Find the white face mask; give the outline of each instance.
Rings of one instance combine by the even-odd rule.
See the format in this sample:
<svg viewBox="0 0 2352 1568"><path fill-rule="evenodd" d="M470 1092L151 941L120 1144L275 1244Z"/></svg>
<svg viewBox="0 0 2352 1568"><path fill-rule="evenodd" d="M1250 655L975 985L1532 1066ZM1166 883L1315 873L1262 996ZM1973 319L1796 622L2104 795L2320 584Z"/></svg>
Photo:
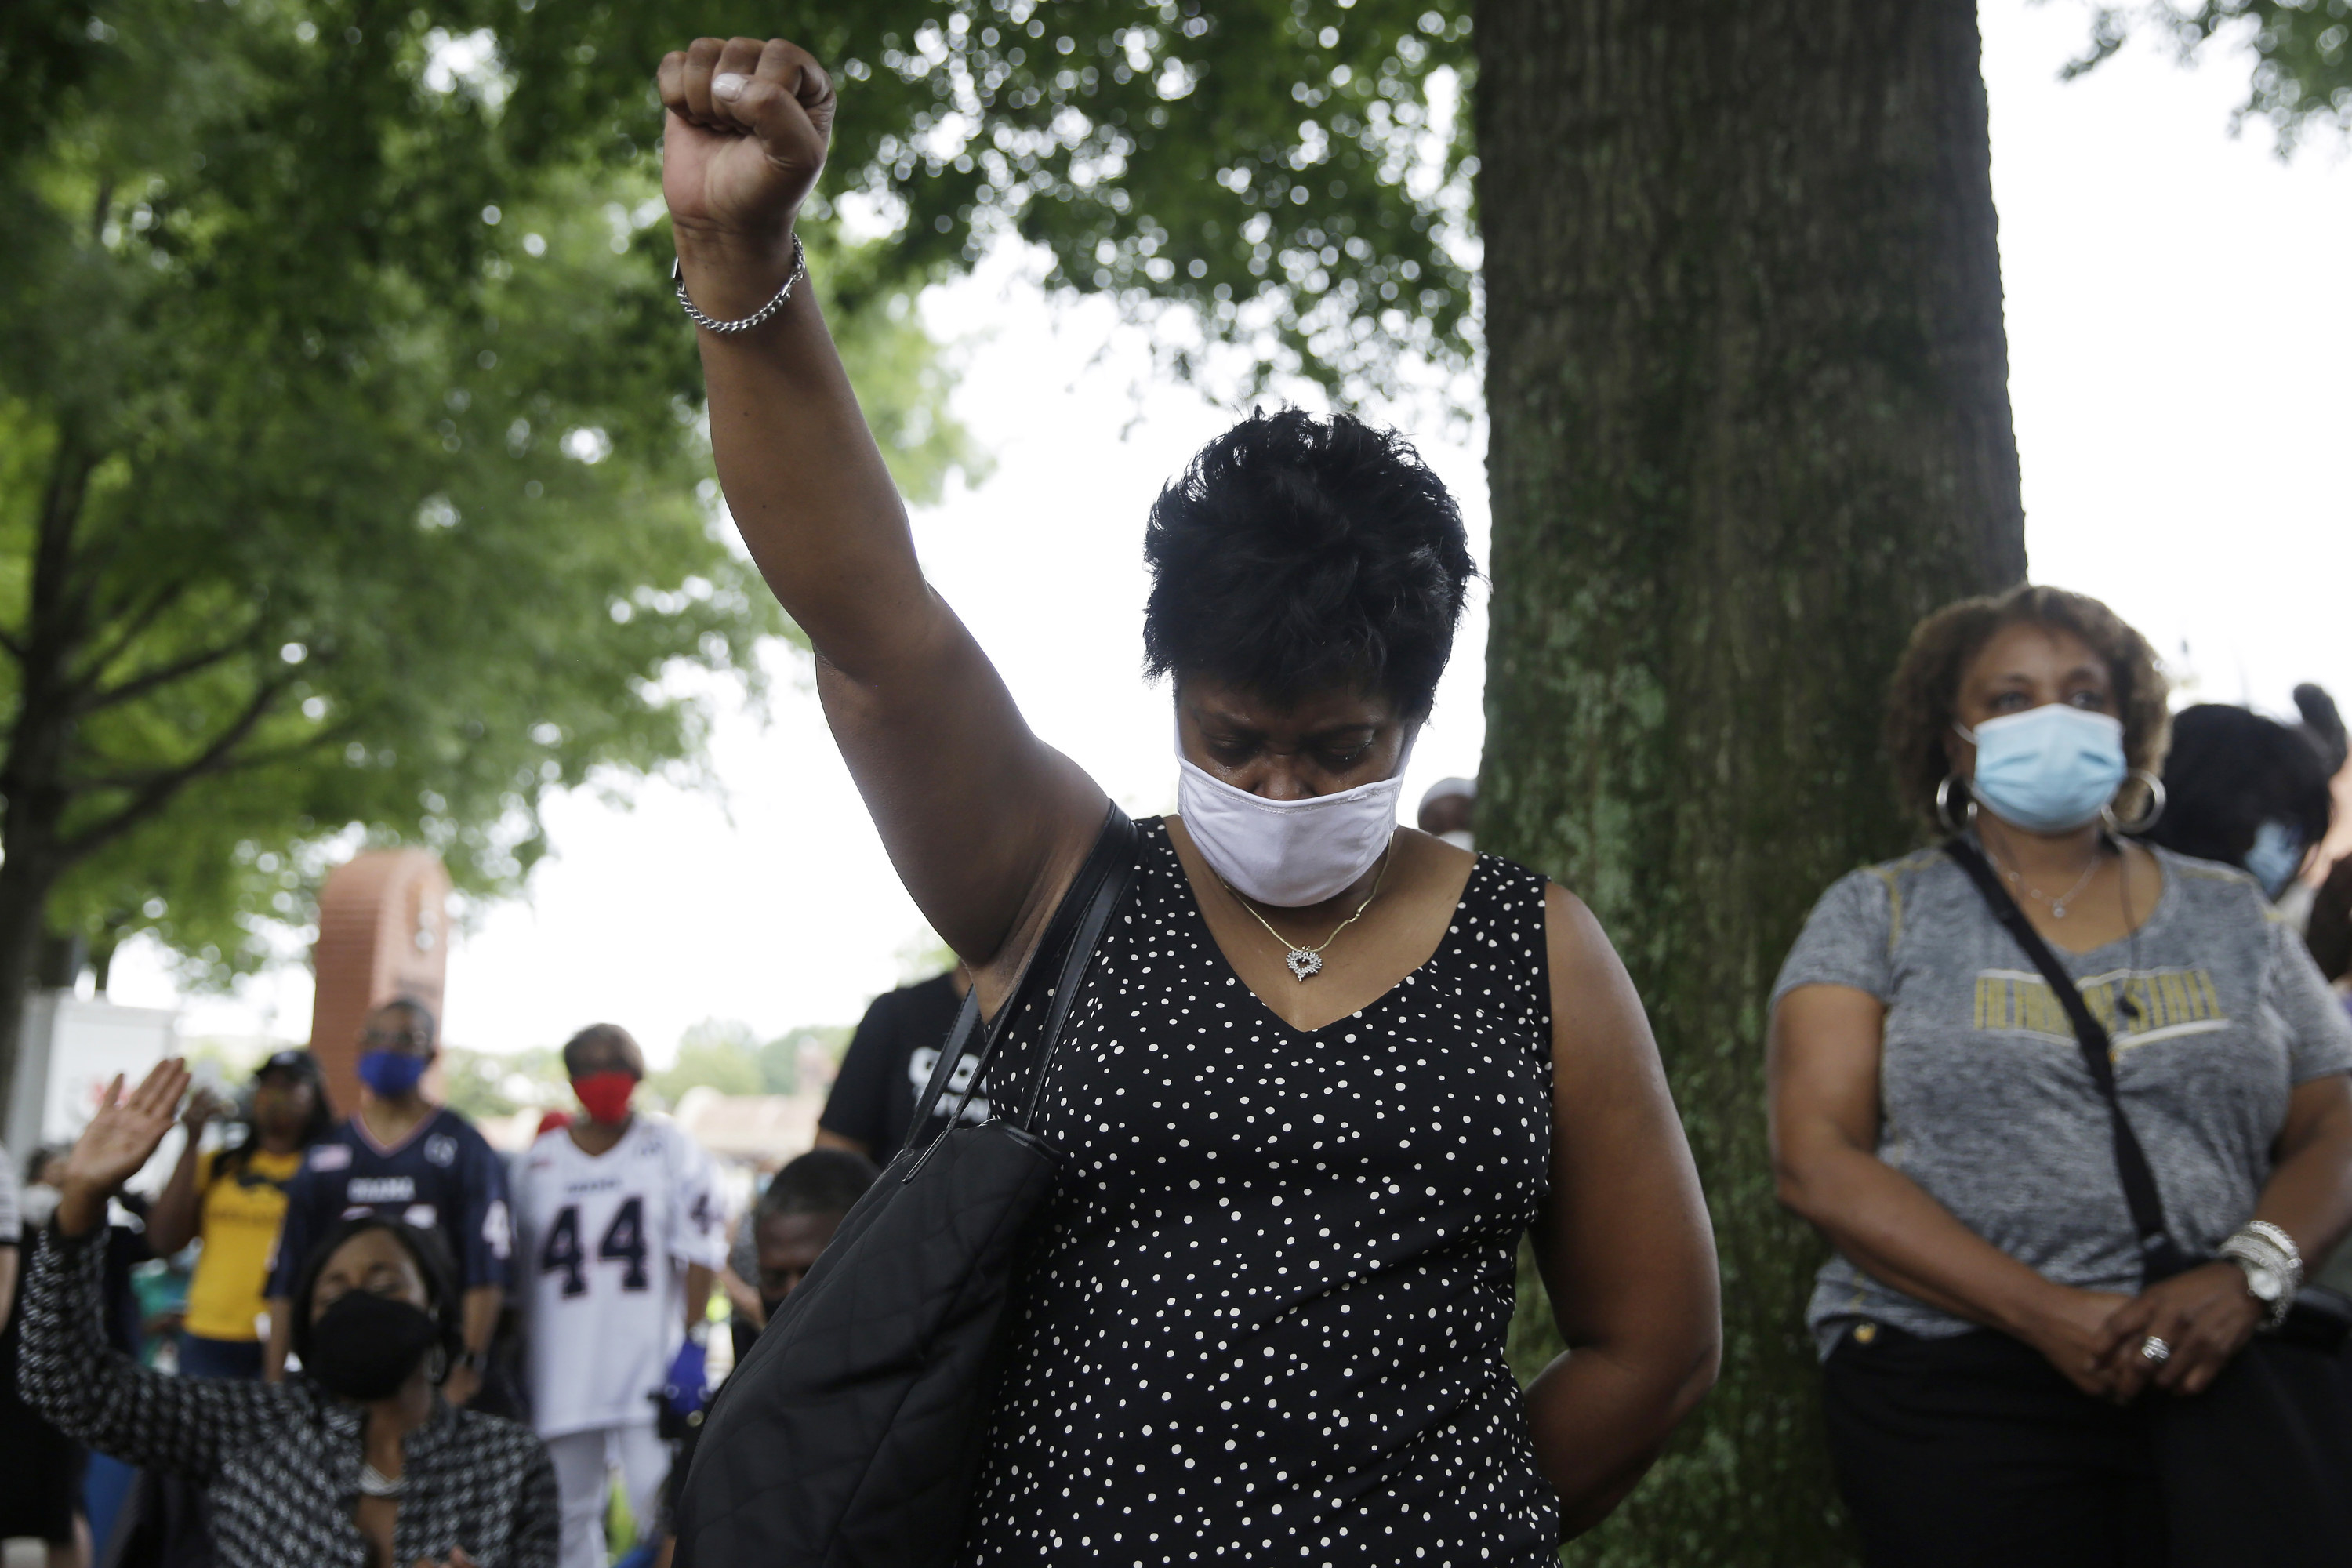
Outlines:
<svg viewBox="0 0 2352 1568"><path fill-rule="evenodd" d="M1261 903L1286 908L1307 907L1338 896L1369 870L1391 841L1395 826L1398 798L1412 743L1408 740L1393 777L1336 794L1294 801L1267 800L1218 779L1183 757L1180 737L1178 807L1189 836L1214 872L1239 892Z"/></svg>

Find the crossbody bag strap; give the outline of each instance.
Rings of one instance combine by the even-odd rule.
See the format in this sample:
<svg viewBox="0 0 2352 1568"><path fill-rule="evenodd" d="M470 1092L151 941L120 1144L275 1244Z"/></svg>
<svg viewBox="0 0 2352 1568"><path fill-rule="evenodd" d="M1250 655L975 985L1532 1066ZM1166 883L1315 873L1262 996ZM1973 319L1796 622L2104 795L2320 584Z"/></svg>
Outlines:
<svg viewBox="0 0 2352 1568"><path fill-rule="evenodd" d="M1092 960L1111 913L1123 900L1135 873L1139 835L1132 821L1114 803L1095 853L1104 861L1101 876L1090 890L1052 992L1053 1005L1021 1126L1033 1130L1042 1100L1047 1072L1061 1038L1076 994Z"/></svg>
<svg viewBox="0 0 2352 1568"><path fill-rule="evenodd" d="M929 1121L978 1027L979 1008L977 985L968 986L966 995L908 1124L904 1147L910 1147Z"/></svg>
<svg viewBox="0 0 2352 1568"><path fill-rule="evenodd" d="M1994 917L2032 959L2072 1023L2083 1060L2109 1110L2116 1167L2148 1279L2159 1279L2179 1271L2184 1259L2169 1234L2159 1193L2151 1169L2121 1104L2114 1070L2111 1037L2090 1010L2074 979L2001 883L1981 852L1963 837L1947 841L1943 849L1975 884Z"/></svg>
<svg viewBox="0 0 2352 1568"><path fill-rule="evenodd" d="M984 1042L969 1079L948 1112L948 1123L903 1179L910 1182L948 1130L952 1129L989 1068L1011 1025L1023 1010L1033 982L1038 977L1040 961L1057 953L1064 955L1051 1019L1039 1060L1039 1085L1066 1016L1076 977L1082 976L1112 909L1132 881L1139 836L1131 819L1114 803L1108 807L1102 829L1003 1005L986 1026ZM978 1026L977 984L965 1004L972 1028L961 1014L950 1045L960 1048L934 1068L933 1085L926 1089L925 1106L936 1100L931 1088L943 1088L942 1068L951 1073L962 1044ZM910 1139L924 1123L919 1120L910 1124ZM1033 1090L1029 1115L1033 1115L1037 1095Z"/></svg>

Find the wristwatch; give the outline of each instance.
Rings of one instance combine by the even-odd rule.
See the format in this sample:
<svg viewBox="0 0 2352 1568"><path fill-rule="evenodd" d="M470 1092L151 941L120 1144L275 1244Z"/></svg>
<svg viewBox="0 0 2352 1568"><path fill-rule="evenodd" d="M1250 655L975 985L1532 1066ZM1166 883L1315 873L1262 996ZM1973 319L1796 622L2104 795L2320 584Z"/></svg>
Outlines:
<svg viewBox="0 0 2352 1568"><path fill-rule="evenodd" d="M2263 1221L2252 1221L2230 1237L2219 1248L2220 1255L2237 1266L2245 1276L2247 1292L2264 1308L2264 1328L2275 1329L2283 1323L2302 1284L2303 1266L2298 1247L2282 1228Z"/></svg>

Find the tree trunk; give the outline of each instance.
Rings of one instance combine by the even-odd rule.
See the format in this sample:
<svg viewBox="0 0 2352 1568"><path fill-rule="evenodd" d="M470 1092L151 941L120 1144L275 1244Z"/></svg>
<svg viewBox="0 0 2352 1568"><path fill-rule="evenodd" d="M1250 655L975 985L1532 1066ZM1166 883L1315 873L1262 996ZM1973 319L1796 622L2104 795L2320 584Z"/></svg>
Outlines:
<svg viewBox="0 0 2352 1568"><path fill-rule="evenodd" d="M68 752L76 731L72 661L79 650L85 627L86 586L78 583L75 539L95 459L69 433L60 433L52 455L39 510L25 616L7 650L18 664L16 703L0 766L0 1129L9 1125L25 1012L41 959L47 900L68 858L60 837L70 793L66 778Z"/></svg>
<svg viewBox="0 0 2352 1568"><path fill-rule="evenodd" d="M0 860L0 1129L5 1129L12 1113L26 1005L32 993L40 962L46 931L45 910L55 876L43 874L37 856L16 853L13 843L5 860ZM11 1148L9 1156L21 1159L29 1151Z"/></svg>
<svg viewBox="0 0 2352 1568"><path fill-rule="evenodd" d="M1937 605L2021 579L2024 559L1974 0L1483 0L1476 16L1480 224L1485 237L1494 579L1479 829L1482 845L1546 869L1593 905L1642 988L1706 1182L1725 1268L1726 1374L1654 1476L1570 1561L1610 1564L1825 1564L1851 1558L1823 1453L1802 1303L1822 1245L1775 1205L1764 1135L1762 1048L1769 983L1809 905L1836 874L1907 842L1877 734L1882 693L1911 625Z"/></svg>

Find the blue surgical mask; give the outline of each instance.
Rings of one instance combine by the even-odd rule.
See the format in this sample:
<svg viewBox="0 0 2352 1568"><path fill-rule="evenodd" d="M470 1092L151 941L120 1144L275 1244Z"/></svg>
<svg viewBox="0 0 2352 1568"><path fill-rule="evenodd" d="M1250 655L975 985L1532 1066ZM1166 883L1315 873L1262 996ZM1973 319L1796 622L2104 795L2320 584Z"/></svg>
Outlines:
<svg viewBox="0 0 2352 1568"><path fill-rule="evenodd" d="M2274 902L2285 892L2301 868L2305 852L2300 833L2288 825L2275 821L2265 821L2258 828L2253 844L2244 855L2244 868L2259 881L2266 897Z"/></svg>
<svg viewBox="0 0 2352 1568"><path fill-rule="evenodd" d="M362 1053L357 1069L361 1081L378 1097L397 1100L414 1090L429 1064L429 1058L394 1051L377 1049Z"/></svg>
<svg viewBox="0 0 2352 1568"><path fill-rule="evenodd" d="M1970 790L1976 799L2005 822L2032 833L2057 834L2078 828L2095 819L2127 775L2121 723L2116 718L2060 702L1982 721L1971 731L1956 724L1957 731L1978 748Z"/></svg>

